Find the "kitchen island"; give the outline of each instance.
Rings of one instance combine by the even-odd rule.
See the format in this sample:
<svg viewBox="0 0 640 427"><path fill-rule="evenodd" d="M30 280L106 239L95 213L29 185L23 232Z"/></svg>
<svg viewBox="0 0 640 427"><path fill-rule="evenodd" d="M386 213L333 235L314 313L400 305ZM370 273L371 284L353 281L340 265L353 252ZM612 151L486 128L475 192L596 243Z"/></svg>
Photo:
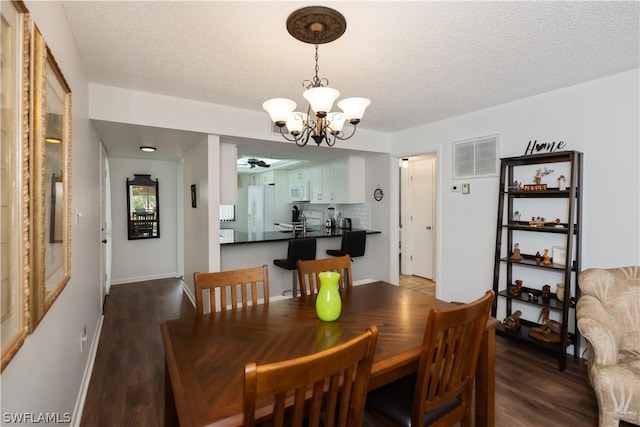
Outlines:
<svg viewBox="0 0 640 427"><path fill-rule="evenodd" d="M296 238L317 238L316 259L327 258L326 249L340 249L341 238L346 230L338 229L312 228L303 233L302 231L292 232L274 231L250 233L234 230L221 230L221 270L229 270L259 266L265 264L269 265L269 285L271 297L279 296L286 290L291 290L292 272L274 265L272 260L287 257L288 240ZM378 264L383 263L388 264L388 251L385 251L386 239L382 239L381 232L376 230L366 230L367 234L366 251L364 256L354 259L352 270L354 277L354 282L366 283L389 274L383 274L386 270L379 268Z"/></svg>
<svg viewBox="0 0 640 427"><path fill-rule="evenodd" d="M250 243L286 241L291 239L300 238L320 238L341 237L348 229L329 229L323 228L317 229L311 228L306 231L277 231L255 232L252 233L239 231L231 229L225 230L221 230L221 238L220 242L221 246ZM380 234L380 231L372 230L365 230L367 234ZM353 231L362 230L353 228Z"/></svg>

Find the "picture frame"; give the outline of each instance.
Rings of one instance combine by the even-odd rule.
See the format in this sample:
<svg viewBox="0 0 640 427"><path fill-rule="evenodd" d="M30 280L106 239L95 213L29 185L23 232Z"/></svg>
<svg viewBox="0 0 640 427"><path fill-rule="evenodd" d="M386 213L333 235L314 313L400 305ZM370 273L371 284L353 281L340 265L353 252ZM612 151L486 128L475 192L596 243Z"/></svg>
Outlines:
<svg viewBox="0 0 640 427"><path fill-rule="evenodd" d="M28 11L21 1L6 2L2 1L0 6L2 38L1 36L2 65L0 69L0 91L2 122L0 133L0 182L2 187L0 193L0 240L2 247L0 254L0 268L3 272L0 284L0 327L1 355L0 372L2 372L22 346L29 332L30 311L29 306L29 177L29 104L30 34L29 25L30 19Z"/></svg>
<svg viewBox="0 0 640 427"><path fill-rule="evenodd" d="M134 174L134 179L126 178L128 240L136 240L143 239L160 238L160 221L159 192L159 184L158 179L152 180L150 174Z"/></svg>
<svg viewBox="0 0 640 427"><path fill-rule="evenodd" d="M33 331L68 283L71 276L71 131L72 127L71 110L71 90L53 55L35 23L32 29L31 58L31 121L30 144L31 169L30 184L30 239L31 243L30 258L31 272L30 293L30 330Z"/></svg>

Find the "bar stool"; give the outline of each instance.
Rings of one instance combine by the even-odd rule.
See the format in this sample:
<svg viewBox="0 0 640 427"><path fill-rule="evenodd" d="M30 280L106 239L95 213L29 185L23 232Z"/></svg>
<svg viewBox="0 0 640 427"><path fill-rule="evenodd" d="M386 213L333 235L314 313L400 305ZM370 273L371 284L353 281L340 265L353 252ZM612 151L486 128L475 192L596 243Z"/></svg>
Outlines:
<svg viewBox="0 0 640 427"><path fill-rule="evenodd" d="M316 238L301 238L299 239L293 239L289 240L287 255L287 259L274 259L274 265L292 271L292 296L297 296L297 265L296 267L297 260L312 260L316 259ZM284 291L281 295L285 295L290 291Z"/></svg>
<svg viewBox="0 0 640 427"><path fill-rule="evenodd" d="M366 237L366 230L357 230L355 231L345 231L342 236L341 245L341 249L326 249L326 254L334 256L339 256L350 255L351 259L365 255Z"/></svg>

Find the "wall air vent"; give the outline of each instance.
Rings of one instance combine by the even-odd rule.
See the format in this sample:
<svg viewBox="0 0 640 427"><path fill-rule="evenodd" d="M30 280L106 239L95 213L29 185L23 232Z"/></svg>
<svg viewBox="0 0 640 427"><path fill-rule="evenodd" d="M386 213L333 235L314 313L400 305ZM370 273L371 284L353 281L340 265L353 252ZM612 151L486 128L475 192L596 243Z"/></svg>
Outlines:
<svg viewBox="0 0 640 427"><path fill-rule="evenodd" d="M280 135L280 129L273 121L269 120L270 124L270 129L271 133L275 134ZM287 135L291 135L290 134L288 130L285 125L283 132L283 133Z"/></svg>
<svg viewBox="0 0 640 427"><path fill-rule="evenodd" d="M498 139L499 135L492 135L461 141L453 142L453 179L496 176L498 175L499 156L498 155Z"/></svg>

